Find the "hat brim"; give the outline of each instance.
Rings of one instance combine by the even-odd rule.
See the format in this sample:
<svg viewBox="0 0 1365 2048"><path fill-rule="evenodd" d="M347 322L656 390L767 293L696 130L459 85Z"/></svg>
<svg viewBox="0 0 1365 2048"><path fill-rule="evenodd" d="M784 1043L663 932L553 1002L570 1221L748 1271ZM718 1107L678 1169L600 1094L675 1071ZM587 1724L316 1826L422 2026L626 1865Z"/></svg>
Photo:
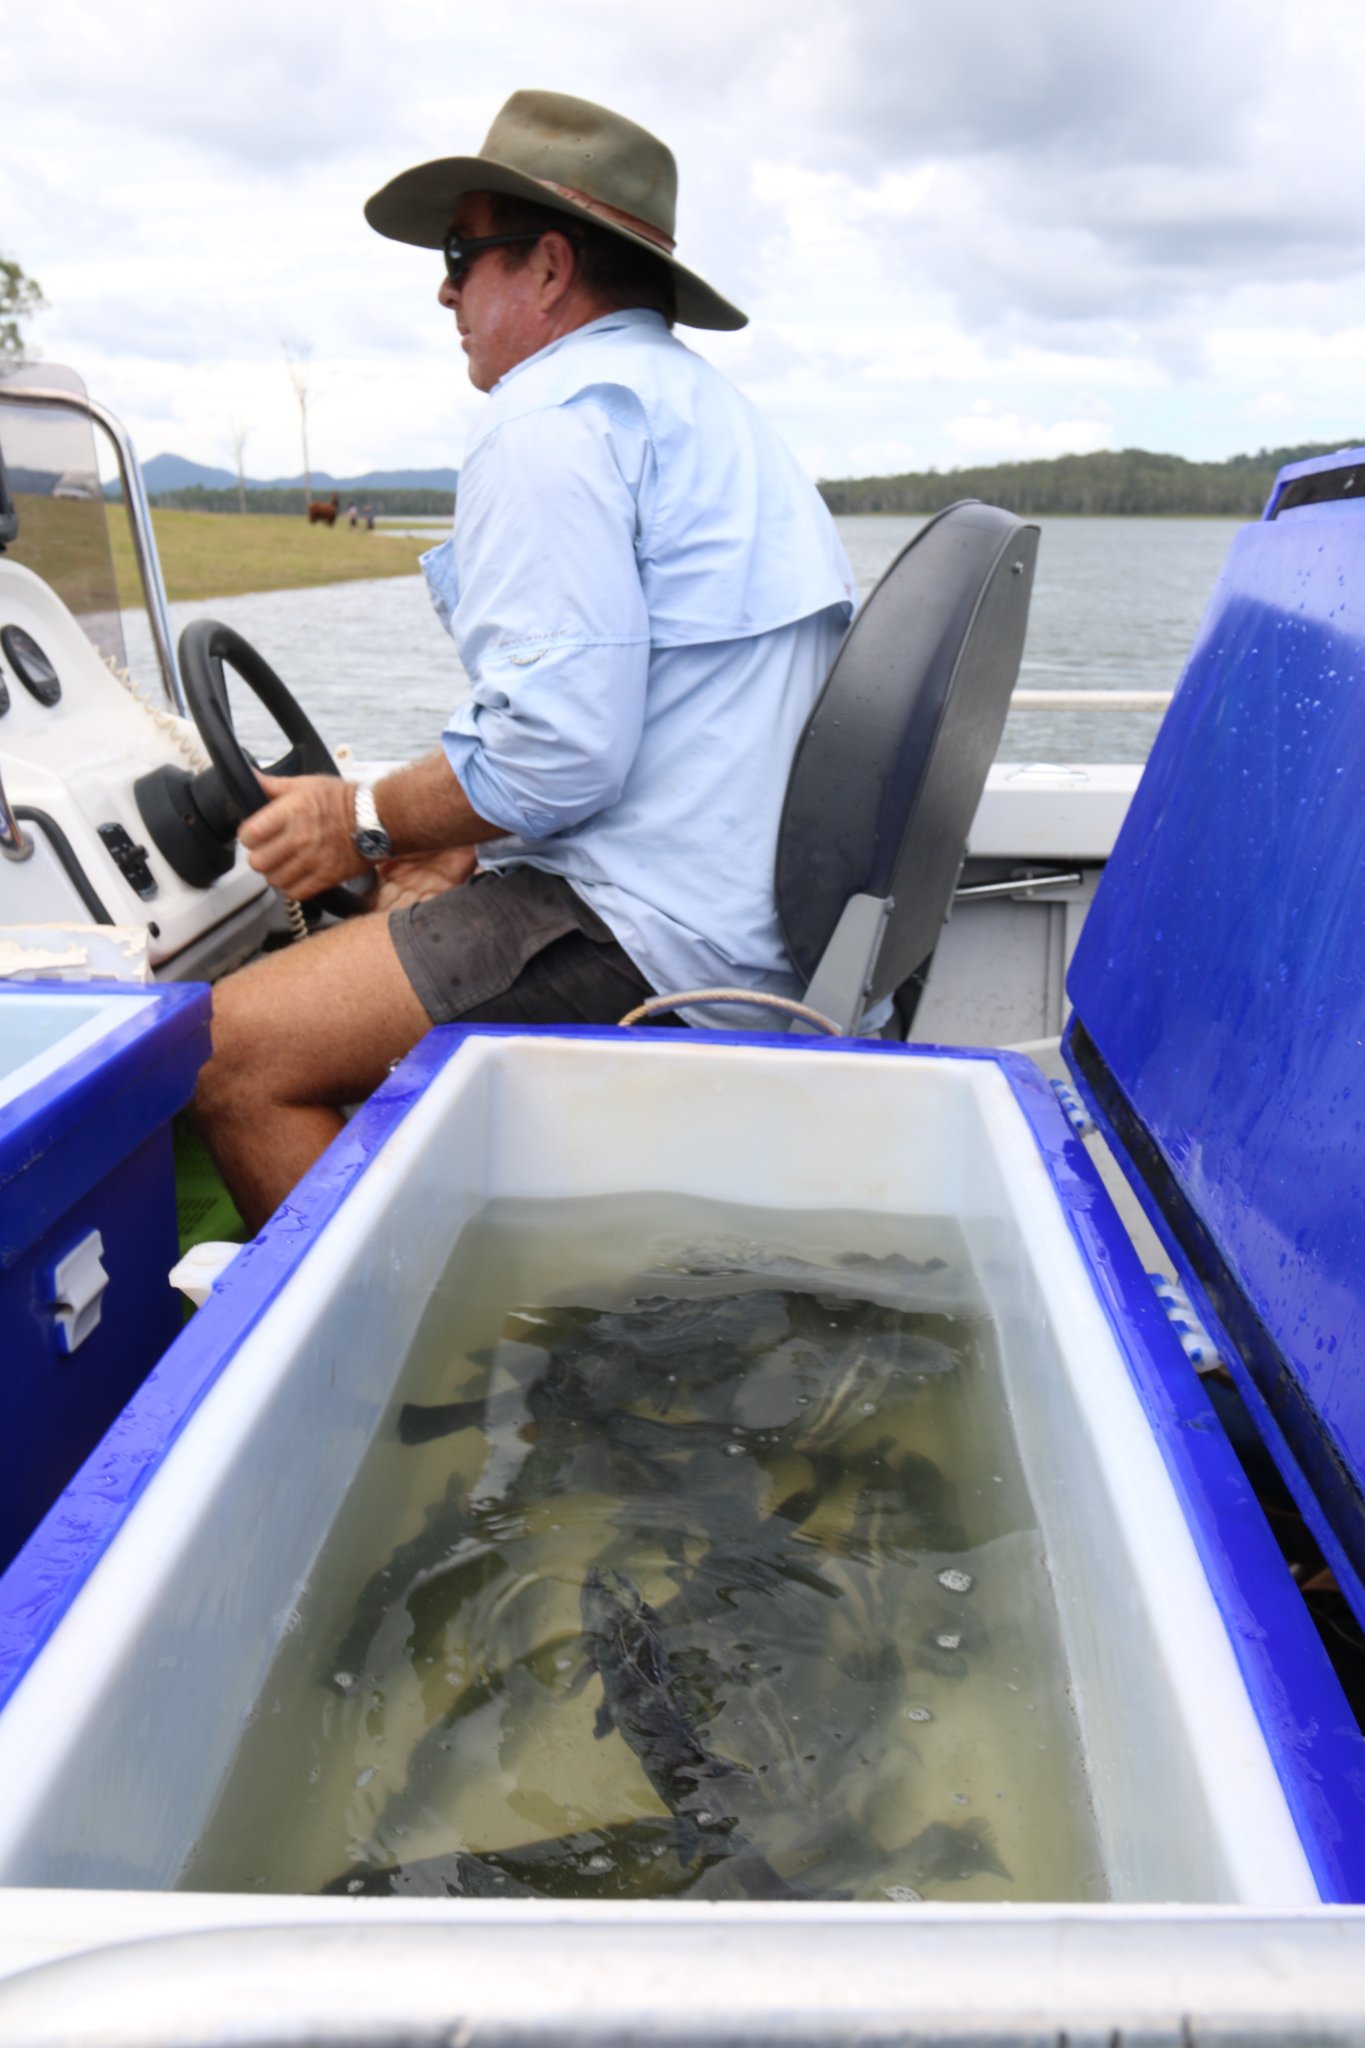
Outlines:
<svg viewBox="0 0 1365 2048"><path fill-rule="evenodd" d="M678 322L693 327L722 331L738 330L748 324L747 316L669 254L646 237L602 218L524 173L483 157L456 157L423 163L399 174L365 203L364 214L372 228L389 238L426 248L441 248L449 229L453 210L460 197L486 190L526 199L614 233L664 261L674 275Z"/></svg>

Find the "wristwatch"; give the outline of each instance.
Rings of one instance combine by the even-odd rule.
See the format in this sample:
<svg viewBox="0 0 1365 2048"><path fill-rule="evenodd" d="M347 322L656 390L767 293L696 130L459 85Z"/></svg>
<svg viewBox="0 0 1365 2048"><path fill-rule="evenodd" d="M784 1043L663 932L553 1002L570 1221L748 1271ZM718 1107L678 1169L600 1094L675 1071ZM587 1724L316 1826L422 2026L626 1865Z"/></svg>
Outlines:
<svg viewBox="0 0 1365 2048"><path fill-rule="evenodd" d="M355 824L351 836L358 853L368 862L377 862L391 857L393 850L391 838L380 822L372 787L363 784L356 786L354 801Z"/></svg>

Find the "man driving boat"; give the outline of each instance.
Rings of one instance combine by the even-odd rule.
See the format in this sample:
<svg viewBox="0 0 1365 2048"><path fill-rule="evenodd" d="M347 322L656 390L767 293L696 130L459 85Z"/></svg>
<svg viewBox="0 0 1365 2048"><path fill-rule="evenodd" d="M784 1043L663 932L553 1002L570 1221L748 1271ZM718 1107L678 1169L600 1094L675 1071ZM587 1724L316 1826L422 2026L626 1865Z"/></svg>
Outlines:
<svg viewBox="0 0 1365 2048"><path fill-rule="evenodd" d="M455 531L422 565L472 684L431 755L364 788L329 777L265 778L270 800L239 829L250 864L285 894L305 899L371 868L378 876L372 911L232 974L214 990L213 1051L195 1099L203 1130L248 1225L262 1223L341 1128L340 1106L366 1095L435 1022L612 1022L652 993L722 985L799 995L774 908L774 848L791 759L851 613L852 580L832 521L808 478L747 400L672 334L672 324L735 330L746 317L673 257L676 166L664 144L626 119L582 100L528 90L507 101L478 156L429 162L402 173L366 204L367 219L383 235L445 253L439 303L454 314L473 385L491 397L462 465Z"/></svg>

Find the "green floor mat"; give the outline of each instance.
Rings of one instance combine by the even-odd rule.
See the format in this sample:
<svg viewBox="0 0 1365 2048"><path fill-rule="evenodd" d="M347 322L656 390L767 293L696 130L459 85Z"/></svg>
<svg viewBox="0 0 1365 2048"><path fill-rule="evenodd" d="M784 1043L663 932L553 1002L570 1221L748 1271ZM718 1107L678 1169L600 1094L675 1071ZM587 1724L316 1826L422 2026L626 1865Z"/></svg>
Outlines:
<svg viewBox="0 0 1365 2048"><path fill-rule="evenodd" d="M173 1145L180 1257L200 1243L218 1241L244 1241L250 1235L204 1144L187 1113L173 1119Z"/></svg>

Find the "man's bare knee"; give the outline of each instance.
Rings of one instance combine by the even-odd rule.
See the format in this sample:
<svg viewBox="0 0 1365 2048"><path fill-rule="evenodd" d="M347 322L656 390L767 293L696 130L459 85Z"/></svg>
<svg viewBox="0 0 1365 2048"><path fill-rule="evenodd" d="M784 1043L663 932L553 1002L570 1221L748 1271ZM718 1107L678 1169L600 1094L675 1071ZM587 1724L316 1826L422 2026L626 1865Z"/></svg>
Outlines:
<svg viewBox="0 0 1365 2048"><path fill-rule="evenodd" d="M270 999L268 984L263 987L254 968L246 968L224 979L214 989L211 1022L211 1057L201 1071L196 1091L196 1106L202 1114L215 1115L242 1098L252 1099L272 1095L278 1080L278 1064L271 1054L271 1042L279 1021L278 1005Z"/></svg>
<svg viewBox="0 0 1365 2048"><path fill-rule="evenodd" d="M316 938L300 949L274 954L226 978L214 991L211 1058L201 1076L203 1098L210 1112L245 1102L262 1106L299 1107L357 1100L377 1085L393 1058L411 1049L430 1024L398 961L384 924L366 919Z"/></svg>
<svg viewBox="0 0 1365 2048"><path fill-rule="evenodd" d="M382 1079L392 1059L411 1049L430 1024L398 960L383 918L361 918L317 936L303 946L274 953L226 978L214 991L211 1057L202 1070L194 1105L203 1133L244 1218L253 1229L263 1221L341 1128L339 1105L360 1100Z"/></svg>

